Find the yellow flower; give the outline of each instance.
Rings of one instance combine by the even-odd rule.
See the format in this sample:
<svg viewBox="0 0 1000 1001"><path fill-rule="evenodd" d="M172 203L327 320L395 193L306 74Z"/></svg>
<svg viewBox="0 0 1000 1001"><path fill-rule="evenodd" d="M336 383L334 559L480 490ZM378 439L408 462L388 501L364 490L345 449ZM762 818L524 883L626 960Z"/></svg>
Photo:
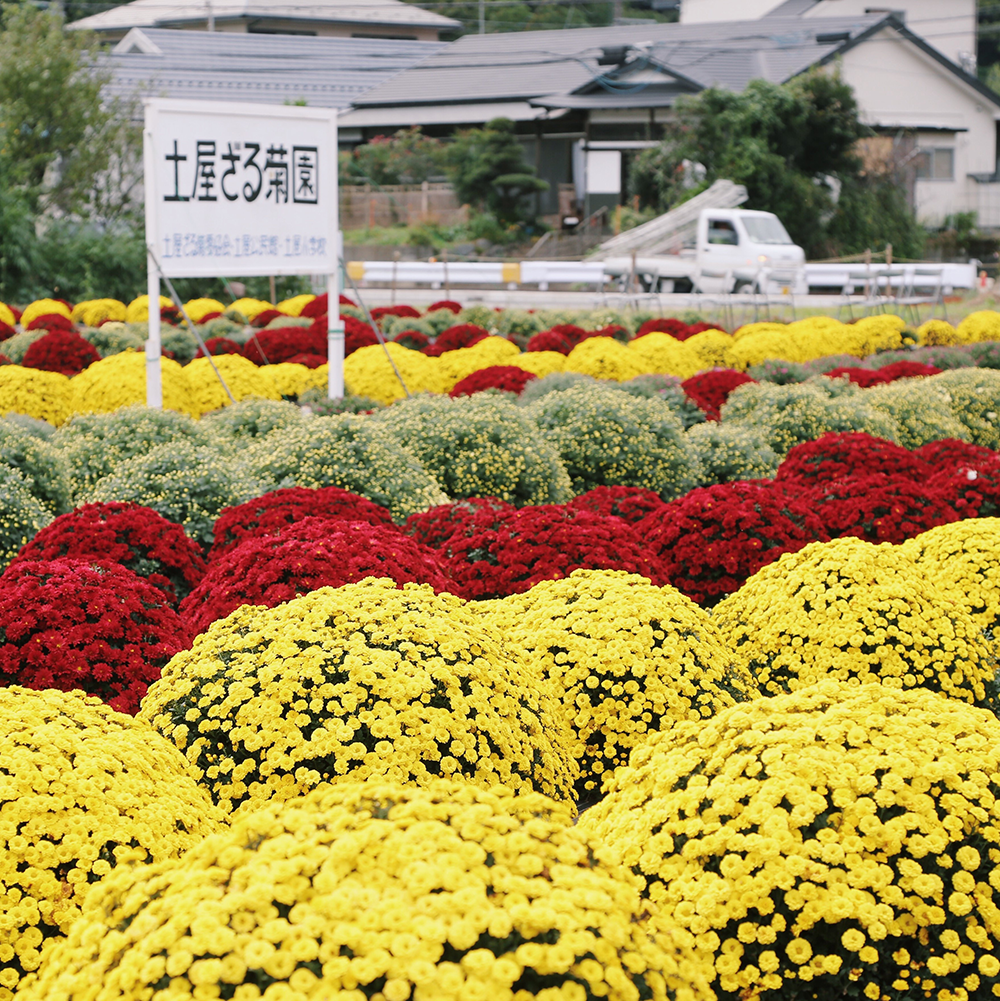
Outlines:
<svg viewBox="0 0 1000 1001"><path fill-rule="evenodd" d="M13 413L26 415L59 426L71 416L73 395L69 378L60 373L26 368L16 365L5 365L0 368L0 417Z"/></svg>
<svg viewBox="0 0 1000 1001"><path fill-rule="evenodd" d="M34 319L44 315L52 314L62 316L68 319L72 318L71 311L63 302L52 299L45 298L31 302L24 310L21 317L21 325L25 330Z"/></svg>
<svg viewBox="0 0 1000 1001"><path fill-rule="evenodd" d="M149 309L149 299L148 295L141 295L130 302L126 308L125 322L129 323L142 323L148 321ZM172 308L174 304L172 300L168 297L161 295L159 298L159 303L161 310L167 308Z"/></svg>

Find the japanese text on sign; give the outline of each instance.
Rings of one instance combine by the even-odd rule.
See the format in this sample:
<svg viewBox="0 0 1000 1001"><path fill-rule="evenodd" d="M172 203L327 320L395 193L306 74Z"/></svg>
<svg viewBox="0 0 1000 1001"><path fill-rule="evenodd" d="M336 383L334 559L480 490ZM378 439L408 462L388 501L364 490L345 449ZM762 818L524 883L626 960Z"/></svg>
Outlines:
<svg viewBox="0 0 1000 1001"><path fill-rule="evenodd" d="M326 256L328 250L326 238L298 234L282 236L270 234L220 234L187 232L168 234L161 238L163 246L162 255L164 259L211 257L226 259L235 259L258 257L285 257L314 258Z"/></svg>
<svg viewBox="0 0 1000 1001"><path fill-rule="evenodd" d="M218 143L214 140L196 140L188 151L175 138L171 150L165 154L165 160L172 165L173 187L162 195L165 202L216 202L220 200L254 202L260 197L276 205L292 203L315 205L319 203L319 147L243 141Z"/></svg>

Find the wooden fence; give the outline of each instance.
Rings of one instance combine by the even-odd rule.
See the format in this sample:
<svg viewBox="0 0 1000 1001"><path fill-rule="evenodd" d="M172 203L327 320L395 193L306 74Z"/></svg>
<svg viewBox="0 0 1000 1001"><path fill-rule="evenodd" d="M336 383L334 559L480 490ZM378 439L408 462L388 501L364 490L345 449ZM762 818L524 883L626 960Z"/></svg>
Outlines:
<svg viewBox="0 0 1000 1001"><path fill-rule="evenodd" d="M419 185L389 185L378 187L367 185L340 185L340 226L345 230L418 224L424 221L449 226L467 222L467 209L460 205L451 184L424 182Z"/></svg>

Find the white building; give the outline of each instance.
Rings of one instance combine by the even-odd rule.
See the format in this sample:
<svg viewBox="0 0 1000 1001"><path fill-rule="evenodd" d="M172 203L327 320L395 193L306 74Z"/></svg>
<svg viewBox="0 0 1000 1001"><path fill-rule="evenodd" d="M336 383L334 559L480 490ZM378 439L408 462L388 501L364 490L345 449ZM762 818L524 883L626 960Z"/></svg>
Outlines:
<svg viewBox="0 0 1000 1001"><path fill-rule="evenodd" d="M914 204L919 219L929 225L940 225L946 216L959 212L975 212L981 227L1000 228L1000 184L996 181L998 154L997 139L1000 99L975 79L976 0L899 0L883 5L864 0L682 0L681 24L706 25L758 17L763 27L796 15L806 26L811 21L834 16L863 18L874 13L891 13L894 21L841 49L834 63L855 92L864 119L882 138L869 146L874 155L911 163L916 169Z"/></svg>

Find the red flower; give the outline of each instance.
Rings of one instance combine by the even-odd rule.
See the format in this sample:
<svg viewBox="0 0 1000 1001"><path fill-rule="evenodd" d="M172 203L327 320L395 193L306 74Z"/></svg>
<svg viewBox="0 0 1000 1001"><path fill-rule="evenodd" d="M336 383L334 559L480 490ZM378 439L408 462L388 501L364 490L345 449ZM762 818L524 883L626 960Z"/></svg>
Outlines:
<svg viewBox="0 0 1000 1001"><path fill-rule="evenodd" d="M10 566L14 568L19 562L60 560L64 558L115 563L128 569L160 589L175 604L188 594L204 575L206 567L200 548L181 528L150 508L129 502L90 503L60 516L40 531L22 549Z"/></svg>
<svg viewBox="0 0 1000 1001"><path fill-rule="evenodd" d="M744 373L730 369L722 368L708 370L695 374L682 382L681 386L688 398L701 408L709 420L716 421L720 420L720 410L731 392L740 385L757 381Z"/></svg>
<svg viewBox="0 0 1000 1001"><path fill-rule="evenodd" d="M190 643L185 625L157 587L116 563L97 564L67 559L47 561L22 561L10 566L0 579L0 684L40 689L79 690L97 696L119 711L135 714L147 689L170 658Z"/></svg>
<svg viewBox="0 0 1000 1001"><path fill-rule="evenodd" d="M653 332L661 332L666 333L678 339L684 339L680 336L685 334L688 329L688 325L678 318L659 318L645 321L639 328L635 337L641 337Z"/></svg>
<svg viewBox="0 0 1000 1001"><path fill-rule="evenodd" d="M0 342L1 342L16 334L16 329L3 321L0 321Z"/></svg>
<svg viewBox="0 0 1000 1001"><path fill-rule="evenodd" d="M494 524L497 516L516 510L514 506L495 497L472 497L437 506L423 512L414 513L408 517L403 527L405 532L424 544L437 549L444 548L452 537L458 534L468 535L477 516L485 512L487 519L492 511ZM485 521L480 518L479 525Z"/></svg>
<svg viewBox="0 0 1000 1001"><path fill-rule="evenodd" d="M515 366L496 365L475 371L458 382L448 394L453 398L461 396L470 396L487 389L497 389L519 395L527 384L537 378L535 374Z"/></svg>
<svg viewBox="0 0 1000 1001"><path fill-rule="evenodd" d="M549 351L555 351L565 355L569 354L572 349L573 345L568 337L553 330L546 330L532 336L527 342L525 348L526 352Z"/></svg>
<svg viewBox="0 0 1000 1001"><path fill-rule="evenodd" d="M569 507L587 511L604 516L614 516L634 524L660 508L664 503L656 492L645 488L622 486L598 486L574 498L568 503Z"/></svg>
<svg viewBox="0 0 1000 1001"><path fill-rule="evenodd" d="M684 340L697 334L703 332L710 330L717 330L725 332L724 328L719 323L700 321L693 324L688 325L686 329L678 339Z"/></svg>
<svg viewBox="0 0 1000 1001"><path fill-rule="evenodd" d="M783 554L797 551L813 541L826 541L829 537L807 502L788 495L781 489L774 489L768 481L735 481L696 489L682 497L662 505L636 526L636 531L661 561L670 583L700 604L710 606L741 587L748 577Z"/></svg>
<svg viewBox="0 0 1000 1001"><path fill-rule="evenodd" d="M300 364L312 369L317 368L328 363L328 358L324 355L301 353L286 360L290 363Z"/></svg>
<svg viewBox="0 0 1000 1001"><path fill-rule="evenodd" d="M204 314L199 320L199 324L204 324L223 315L221 311L215 310L217 311L210 311Z"/></svg>
<svg viewBox="0 0 1000 1001"><path fill-rule="evenodd" d="M855 536L876 544L884 542L898 544L933 527L955 521L960 518L944 490L899 475L877 472L846 477L821 484L809 494L809 501L816 510L831 537Z"/></svg>
<svg viewBox="0 0 1000 1001"><path fill-rule="evenodd" d="M861 432L830 432L817 439L794 446L779 466L775 476L778 481L790 480L807 485L812 485L875 471L917 480L925 479L932 470L921 457L892 442Z"/></svg>
<svg viewBox="0 0 1000 1001"><path fill-rule="evenodd" d="M322 316L328 313L328 293L323 293L304 306L299 315L306 318L314 318ZM341 297L342 304L345 297Z"/></svg>
<svg viewBox="0 0 1000 1001"><path fill-rule="evenodd" d="M978 464L994 458L997 454L988 448L956 439L941 439L926 444L914 450L913 454L923 460L929 465L934 476L953 473L963 466L971 465L973 468Z"/></svg>
<svg viewBox="0 0 1000 1001"><path fill-rule="evenodd" d="M239 344L232 340L224 337L213 337L205 341L205 345L210 355L237 354L243 354L243 349ZM204 353L199 346L197 357L204 357Z"/></svg>
<svg viewBox="0 0 1000 1001"><path fill-rule="evenodd" d="M283 362L298 354L318 354L325 355L327 350L326 336L301 327L281 327L259 331L245 345L243 351L244 356L257 365L276 364Z"/></svg>
<svg viewBox="0 0 1000 1001"><path fill-rule="evenodd" d="M878 370L885 382L891 382L897 379L934 375L939 374L942 370L932 365L909 361L901 360L882 367Z"/></svg>
<svg viewBox="0 0 1000 1001"><path fill-rule="evenodd" d="M460 324L448 328L439 335L434 342L423 349L423 353L436 357L447 351L468 347L489 336L488 331L474 324Z"/></svg>
<svg viewBox="0 0 1000 1001"><path fill-rule="evenodd" d="M926 485L928 490L936 491L958 512L960 518L989 517L1000 517L1000 454L992 452L987 457L975 457L946 466L935 472Z"/></svg>
<svg viewBox="0 0 1000 1001"><path fill-rule="evenodd" d="M613 324L600 329L588 332L588 337L597 336L611 337L621 342L626 343L631 339L631 335L625 327Z"/></svg>
<svg viewBox="0 0 1000 1001"><path fill-rule="evenodd" d="M42 329L50 331L59 331L74 332L75 328L73 322L69 319L61 314L42 314L30 320L25 329L29 331Z"/></svg>
<svg viewBox="0 0 1000 1001"><path fill-rule="evenodd" d="M410 318L419 318L421 314L411 306L407 305L399 305L397 306L390 306L376 307L370 310L371 317L377 324L383 317L388 316Z"/></svg>
<svg viewBox="0 0 1000 1001"><path fill-rule="evenodd" d="M209 554L209 560L213 562L248 537L278 534L292 524L310 517L320 517L327 520L338 519L361 522L393 528L394 524L388 510L361 496L336 487L312 488L294 487L273 491L239 505L224 509L214 524L214 544Z"/></svg>
<svg viewBox="0 0 1000 1001"><path fill-rule="evenodd" d="M362 347L378 344L379 340L375 330L368 324L349 316L341 316L345 326L345 358ZM322 334L324 343L323 354L326 354L326 323L324 319Z"/></svg>
<svg viewBox="0 0 1000 1001"><path fill-rule="evenodd" d="M558 505L536 505L507 512L481 511L462 534L453 535L446 548L446 568L458 589L457 593L468 599L487 599L525 592L542 580L564 578L578 568L625 570L645 576L657 584L667 583L667 576L660 560L652 554L639 534L620 518L602 516L586 511Z"/></svg>
<svg viewBox="0 0 1000 1001"><path fill-rule="evenodd" d="M462 308L460 303L450 300L442 300L431 304L427 309L427 313L442 309L447 309L455 314L460 313Z"/></svg>
<svg viewBox="0 0 1000 1001"><path fill-rule="evenodd" d="M100 356L93 346L73 331L56 330L40 338L29 346L24 356L23 365L32 368L61 373L68 376L76 375L91 364L100 360Z"/></svg>
<svg viewBox="0 0 1000 1001"><path fill-rule="evenodd" d="M885 384L889 380L885 379L879 370L866 369L858 367L840 366L825 372L825 376L832 379L845 376L853 383L862 388L869 388L875 385Z"/></svg>
<svg viewBox="0 0 1000 1001"><path fill-rule="evenodd" d="M389 577L401 585L408 582L428 583L438 592L455 590L443 572L436 552L391 527L352 521L307 518L275 534L245 538L241 543L211 563L200 585L182 602L181 611L194 634L202 632L212 623L245 604L274 606L324 586L337 587L369 577Z"/></svg>
<svg viewBox="0 0 1000 1001"><path fill-rule="evenodd" d="M392 340L411 350L417 351L421 351L429 345L430 341L427 335L420 331L412 330L405 330L393 336Z"/></svg>
<svg viewBox="0 0 1000 1001"><path fill-rule="evenodd" d="M0 366L12 364L12 362L4 355L0 354Z"/></svg>
<svg viewBox="0 0 1000 1001"><path fill-rule="evenodd" d="M251 320L251 325L257 328L263 328L274 319L284 317L286 315L275 309L271 308L264 310Z"/></svg>

